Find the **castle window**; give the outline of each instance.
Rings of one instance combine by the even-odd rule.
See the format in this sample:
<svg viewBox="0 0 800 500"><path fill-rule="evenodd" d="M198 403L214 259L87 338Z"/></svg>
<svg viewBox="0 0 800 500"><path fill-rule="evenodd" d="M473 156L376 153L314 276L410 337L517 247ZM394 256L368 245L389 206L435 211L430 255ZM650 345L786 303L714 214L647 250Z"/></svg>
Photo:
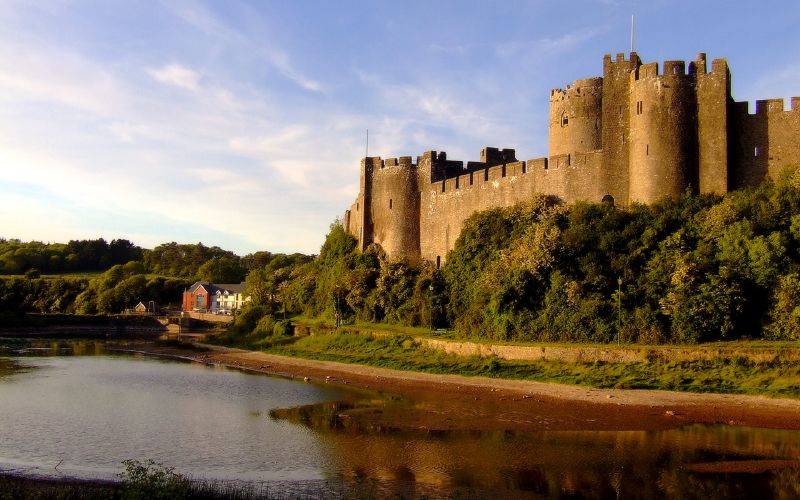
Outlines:
<svg viewBox="0 0 800 500"><path fill-rule="evenodd" d="M390 197L389 204L390 211L393 207L393 201Z"/></svg>
<svg viewBox="0 0 800 500"><path fill-rule="evenodd" d="M621 138L621 144L625 144L625 139L624 134L620 136Z"/></svg>
<svg viewBox="0 0 800 500"><path fill-rule="evenodd" d="M646 155L650 156L649 155L649 144L647 144L646 147Z"/></svg>
<svg viewBox="0 0 800 500"><path fill-rule="evenodd" d="M472 172L470 172L469 182L470 186L473 185L473 181L474 173Z"/></svg>
<svg viewBox="0 0 800 500"><path fill-rule="evenodd" d="M566 113L566 112L562 114L561 121L561 126L564 127L568 125L568 117Z"/></svg>
<svg viewBox="0 0 800 500"><path fill-rule="evenodd" d="M441 188L441 192L444 193L446 188L446 180L443 180L442 183Z"/></svg>
<svg viewBox="0 0 800 500"><path fill-rule="evenodd" d="M488 168L486 169L484 169L484 182L488 182L489 178L489 172Z"/></svg>
<svg viewBox="0 0 800 500"><path fill-rule="evenodd" d="M501 176L504 177L506 177L506 165L503 165L502 168Z"/></svg>
<svg viewBox="0 0 800 500"><path fill-rule="evenodd" d="M442 257L438 256L436 258L436 268L439 269L441 264L441 258Z"/></svg>
<svg viewBox="0 0 800 500"><path fill-rule="evenodd" d="M637 104L637 115L639 115L643 114L643 101L638 101Z"/></svg>
<svg viewBox="0 0 800 500"><path fill-rule="evenodd" d="M758 157L759 155L759 148L756 146L754 149L754 157Z"/></svg>
<svg viewBox="0 0 800 500"><path fill-rule="evenodd" d="M359 209L359 203L357 203L356 208L357 212Z"/></svg>

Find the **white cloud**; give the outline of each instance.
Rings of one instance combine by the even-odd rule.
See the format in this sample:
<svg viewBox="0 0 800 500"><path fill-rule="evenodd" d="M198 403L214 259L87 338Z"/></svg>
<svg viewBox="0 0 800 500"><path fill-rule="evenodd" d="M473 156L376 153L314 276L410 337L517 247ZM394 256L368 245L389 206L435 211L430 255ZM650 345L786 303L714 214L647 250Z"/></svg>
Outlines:
<svg viewBox="0 0 800 500"><path fill-rule="evenodd" d="M797 86L800 81L800 64L794 63L790 63L777 71L768 73L760 78L753 84L753 88L748 94L755 96L754 99L783 98L786 100L785 110L790 110L790 97L800 95L800 87ZM754 112L756 106L753 104L751 111Z"/></svg>
<svg viewBox="0 0 800 500"><path fill-rule="evenodd" d="M148 69L147 73L156 80L162 83L193 91L197 91L200 77L196 72L184 66L177 64L169 64L159 69Z"/></svg>
<svg viewBox="0 0 800 500"><path fill-rule="evenodd" d="M275 68L285 77L294 82L301 87L307 90L317 92L322 92L323 88L320 83L308 78L303 75L293 67L287 54L279 51L273 51L268 54L268 58Z"/></svg>
<svg viewBox="0 0 800 500"><path fill-rule="evenodd" d="M569 33L565 33L558 37L552 38L543 38L535 40L513 41L500 43L495 46L495 51L498 56L504 58L510 58L525 57L528 59L533 57L538 58L546 58L560 55L561 53L570 51L603 34L610 30L610 26L603 26L593 29L585 29Z"/></svg>

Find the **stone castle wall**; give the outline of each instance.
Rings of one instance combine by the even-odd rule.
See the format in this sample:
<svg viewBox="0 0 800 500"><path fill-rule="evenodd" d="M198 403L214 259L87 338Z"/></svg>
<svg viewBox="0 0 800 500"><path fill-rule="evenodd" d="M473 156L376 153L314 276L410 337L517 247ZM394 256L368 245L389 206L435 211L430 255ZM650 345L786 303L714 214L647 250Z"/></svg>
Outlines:
<svg viewBox="0 0 800 500"><path fill-rule="evenodd" d="M569 203L584 200L593 202L608 201L623 206L632 202L651 203L665 196L678 197L688 188L697 192L723 194L732 189L755 185L770 177L776 177L787 165L800 163L800 97L792 98L791 110L785 111L782 99L757 101L754 115L749 113L747 103L736 103L731 96L731 76L725 59L715 59L709 72L704 53L687 65L682 61L665 61L662 74L657 63L643 64L635 52L627 60L624 54L603 57L603 77L578 80L564 89L552 89L550 96L550 156L518 162L513 149L483 148L478 162L449 161L445 152L428 151L418 158L365 158L362 162L360 192L344 219L345 228L358 239L361 250L374 243L381 246L389 258L423 259L442 265L460 233L465 220L475 212L491 208L511 206L540 194L554 195Z"/></svg>

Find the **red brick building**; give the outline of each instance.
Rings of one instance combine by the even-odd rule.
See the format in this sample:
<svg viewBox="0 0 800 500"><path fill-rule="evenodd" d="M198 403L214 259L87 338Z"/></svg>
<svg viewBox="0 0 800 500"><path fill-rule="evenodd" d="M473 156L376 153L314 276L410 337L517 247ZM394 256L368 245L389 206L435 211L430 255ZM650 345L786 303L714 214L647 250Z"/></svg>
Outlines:
<svg viewBox="0 0 800 500"><path fill-rule="evenodd" d="M183 294L182 310L187 311L207 311L211 309L211 304L212 296L215 291L215 287L210 284L205 284L200 282L196 282L188 289Z"/></svg>

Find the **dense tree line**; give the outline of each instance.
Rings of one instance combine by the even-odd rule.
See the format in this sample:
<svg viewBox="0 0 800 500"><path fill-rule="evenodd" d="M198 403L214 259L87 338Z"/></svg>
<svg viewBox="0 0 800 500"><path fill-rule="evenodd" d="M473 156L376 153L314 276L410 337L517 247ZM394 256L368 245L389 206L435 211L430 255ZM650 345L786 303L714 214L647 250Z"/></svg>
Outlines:
<svg viewBox="0 0 800 500"><path fill-rule="evenodd" d="M169 243L144 252L142 260L114 266L93 280L73 285L30 279L6 280L0 289L0 308L15 302L35 311L117 312L139 300L178 301L183 288L196 279L215 282L237 282L245 277L252 304L252 311L244 311L233 328L263 332L284 330L283 314L333 319L337 312L346 320L449 328L461 337L500 340L605 342L686 343L745 337L800 340L800 173L790 173L778 180L722 196L686 194L678 199L620 208L607 204L580 203L569 206L544 196L513 207L489 210L469 217L442 270L426 262L389 261L376 244L359 253L355 241L338 222L333 224L317 257L259 252L241 258L217 247ZM64 300L54 300L62 290ZM154 273L173 277L152 277Z"/></svg>
<svg viewBox="0 0 800 500"><path fill-rule="evenodd" d="M634 204L621 210L608 204L580 203L568 206L545 196L520 205L478 213L469 218L444 267L437 271L429 263L388 262L377 246L358 253L354 239L338 224L334 224L317 258L274 271L260 270L248 276L248 284L261 305L284 304L292 312L332 319L337 308L347 319L452 328L461 337L507 340L608 342L614 341L652 343L687 343L744 337L800 340L800 172L757 187L720 196L686 194L677 200L665 199L651 205ZM264 294L256 294L257 283L271 282Z"/></svg>
<svg viewBox="0 0 800 500"><path fill-rule="evenodd" d="M89 280L72 278L40 279L10 278L12 279L0 279L0 312L75 313L74 302L76 297L88 287Z"/></svg>
<svg viewBox="0 0 800 500"><path fill-rule="evenodd" d="M53 274L68 272L80 272L103 271L116 264L123 264L132 260L142 260L143 252L141 248L124 239L115 239L109 243L102 238L94 240L73 240L65 244L59 243L25 242L15 239L0 239L0 274L13 275L35 270L40 273Z"/></svg>

